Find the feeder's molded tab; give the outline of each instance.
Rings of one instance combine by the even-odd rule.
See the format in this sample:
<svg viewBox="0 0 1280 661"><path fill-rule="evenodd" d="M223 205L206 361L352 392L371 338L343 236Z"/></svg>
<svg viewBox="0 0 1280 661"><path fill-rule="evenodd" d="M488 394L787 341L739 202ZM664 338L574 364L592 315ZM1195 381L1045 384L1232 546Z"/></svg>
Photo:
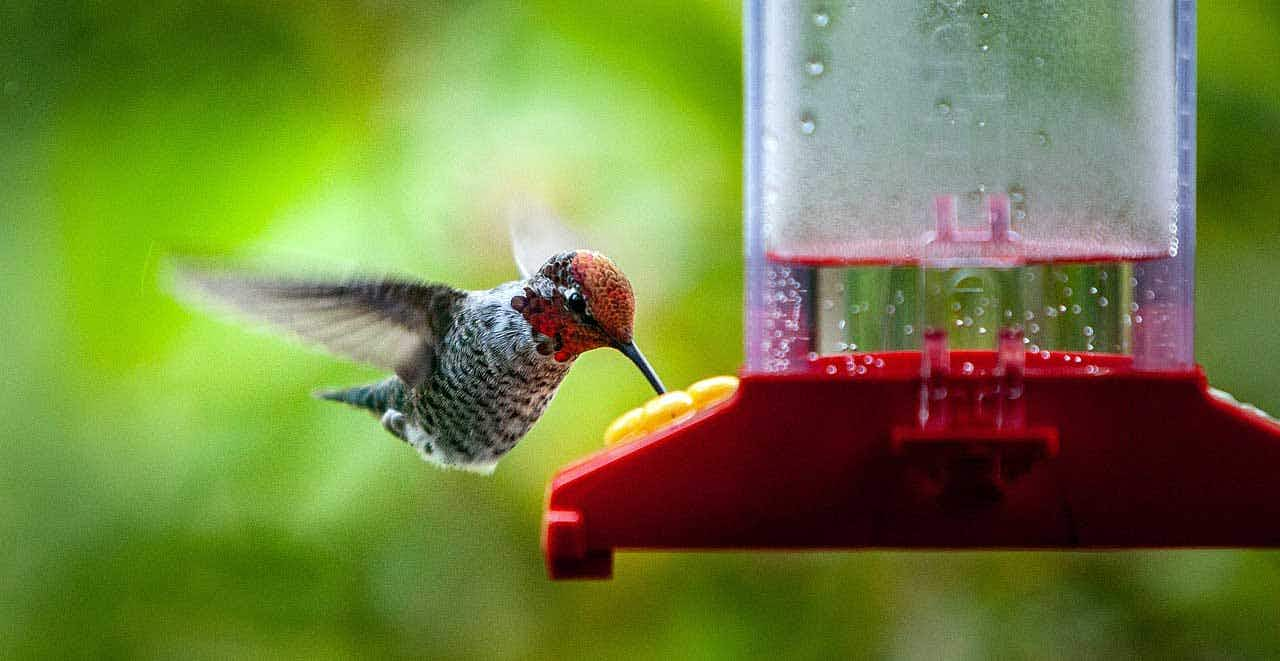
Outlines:
<svg viewBox="0 0 1280 661"><path fill-rule="evenodd" d="M549 574L554 579L570 578L581 579L593 578L606 579L612 576L612 551L592 551L588 550L581 512L549 509L544 516L543 541Z"/></svg>

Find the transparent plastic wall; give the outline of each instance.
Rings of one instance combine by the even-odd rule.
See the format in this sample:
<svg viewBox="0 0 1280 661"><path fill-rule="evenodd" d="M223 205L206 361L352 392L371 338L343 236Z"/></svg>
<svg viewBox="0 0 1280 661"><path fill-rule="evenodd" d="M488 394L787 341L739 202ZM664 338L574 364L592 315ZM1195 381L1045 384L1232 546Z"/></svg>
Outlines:
<svg viewBox="0 0 1280 661"><path fill-rule="evenodd" d="M829 353L919 349L927 331L948 333L952 347L995 350L998 338L1015 333L1030 352L1069 351L1131 355L1138 370L1180 370L1192 365L1192 257L1194 238L1194 1L1185 0L1081 0L1069 3L1028 0L923 0L813 2L747 1L747 147L746 180L748 281L747 370L768 372L804 370L815 356Z"/></svg>

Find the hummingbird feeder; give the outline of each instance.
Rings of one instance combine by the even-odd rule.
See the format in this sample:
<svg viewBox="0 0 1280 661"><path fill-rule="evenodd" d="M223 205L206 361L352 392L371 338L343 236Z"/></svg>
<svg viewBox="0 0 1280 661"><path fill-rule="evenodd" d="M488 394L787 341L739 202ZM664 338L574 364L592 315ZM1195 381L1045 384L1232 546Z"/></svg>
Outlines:
<svg viewBox="0 0 1280 661"><path fill-rule="evenodd" d="M848 4L750 0L746 4L746 360L736 394L692 417L600 452L559 472L549 489L542 541L552 578L608 578L615 549L907 549L1220 547L1280 545L1280 424L1211 390L1193 356L1193 289L1195 146L1195 1L1189 0L1093 1L1071 7L1032 0L921 0Z"/></svg>

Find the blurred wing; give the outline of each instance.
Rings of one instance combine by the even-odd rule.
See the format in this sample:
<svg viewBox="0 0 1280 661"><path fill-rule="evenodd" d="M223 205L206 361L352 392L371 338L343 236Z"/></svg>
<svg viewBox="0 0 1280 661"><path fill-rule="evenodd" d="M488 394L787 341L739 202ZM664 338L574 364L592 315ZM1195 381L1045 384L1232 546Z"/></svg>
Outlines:
<svg viewBox="0 0 1280 661"><path fill-rule="evenodd" d="M390 280L358 280L336 283L272 279L236 273L177 268L174 276L179 290L200 301L270 325L342 356L393 371L410 386L420 385L431 372L437 344L450 326L455 305L467 294L446 285Z"/></svg>
<svg viewBox="0 0 1280 661"><path fill-rule="evenodd" d="M588 243L579 235L567 227L555 212L544 205L530 200L522 200L512 204L508 211L508 224L513 253L521 277L526 279L540 268L550 257L563 252L590 247Z"/></svg>

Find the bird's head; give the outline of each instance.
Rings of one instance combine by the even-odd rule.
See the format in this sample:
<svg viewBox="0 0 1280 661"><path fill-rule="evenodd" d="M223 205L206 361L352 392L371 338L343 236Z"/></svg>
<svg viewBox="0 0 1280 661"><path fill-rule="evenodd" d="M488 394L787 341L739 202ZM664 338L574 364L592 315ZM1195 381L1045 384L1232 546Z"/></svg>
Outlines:
<svg viewBox="0 0 1280 661"><path fill-rule="evenodd" d="M539 351L562 363L590 350L612 346L632 360L659 394L664 393L664 387L635 345L633 339L635 300L629 280L608 257L594 251L576 250L553 255L526 283L524 294L512 297L511 306L522 314L537 335L548 339L538 346Z"/></svg>

